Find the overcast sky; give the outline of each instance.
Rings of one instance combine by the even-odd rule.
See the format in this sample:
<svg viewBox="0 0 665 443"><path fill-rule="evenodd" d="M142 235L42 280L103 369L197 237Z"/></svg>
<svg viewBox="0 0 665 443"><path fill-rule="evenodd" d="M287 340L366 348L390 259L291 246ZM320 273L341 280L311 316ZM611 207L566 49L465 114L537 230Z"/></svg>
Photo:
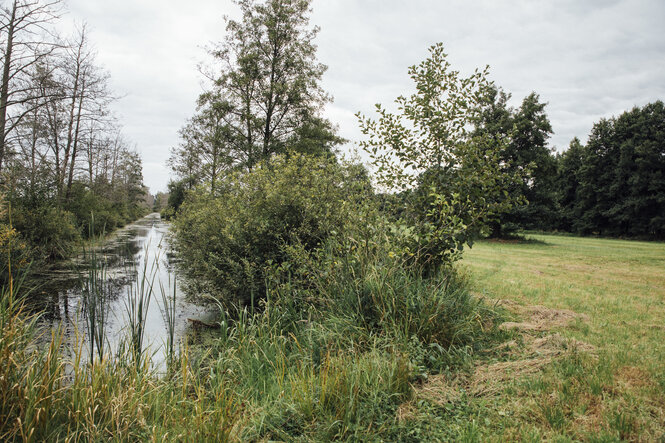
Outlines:
<svg viewBox="0 0 665 443"><path fill-rule="evenodd" d="M443 41L453 67L468 75L474 68L490 65L490 79L513 95L513 106L533 90L541 96L554 130L551 145L562 151L575 135L585 141L593 122L665 97L665 1L661 0L408 0L313 0L312 24L322 28L317 39L319 60L329 66L322 85L336 100L326 108L326 116L339 125L340 135L352 141L361 139L354 113L372 114L374 103L390 104L396 96L412 90L406 67L425 59L429 45ZM112 89L122 98L114 105L127 137L143 156L144 180L153 193L165 189L170 175L166 163L170 148L178 143L177 131L194 111L196 97L203 91L197 64L205 59L204 45L222 40L225 33L223 15L237 16L238 8L229 0L69 0L66 23L87 21L100 64L110 73Z"/></svg>

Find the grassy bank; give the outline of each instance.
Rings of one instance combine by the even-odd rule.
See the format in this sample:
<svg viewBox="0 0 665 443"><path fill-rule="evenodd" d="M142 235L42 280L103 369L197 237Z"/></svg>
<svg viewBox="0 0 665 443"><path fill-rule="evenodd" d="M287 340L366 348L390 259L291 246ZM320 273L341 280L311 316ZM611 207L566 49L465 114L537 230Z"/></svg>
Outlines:
<svg viewBox="0 0 665 443"><path fill-rule="evenodd" d="M56 334L47 348L36 346L38 331L7 290L0 299L0 353L6 365L0 367L0 438L10 440L211 441L509 441L657 441L663 438L665 375L663 369L663 263L665 246L661 244L534 235L530 242L481 242L468 251L460 267L467 277L447 272L425 279L409 270L404 264L377 249L371 257L356 255L357 261L317 260L308 286L299 286L289 279L273 282L255 315L247 308L223 317L213 330L202 324L173 361L166 376L150 370L149 351L139 355L130 349L90 365L80 363L82 348L72 354L59 352L64 343Z"/></svg>
<svg viewBox="0 0 665 443"><path fill-rule="evenodd" d="M565 309L578 313L568 322L554 322L543 328L526 327L522 337L541 338L556 333L568 339L568 343L585 343L575 352L542 365L535 371L516 370L515 376L502 380L493 395L477 397L471 402L478 413L488 418L488 423L481 422L480 434L518 436L526 439L541 437L557 440L581 439L591 441L611 441L624 440L655 441L665 438L665 257L665 244L644 242L529 234L527 242L482 241L465 253L463 264L471 273L474 291L480 295L508 301L508 308L524 317L538 318L538 314L526 306L543 305L543 312L565 313Z"/></svg>
<svg viewBox="0 0 665 443"><path fill-rule="evenodd" d="M201 324L170 364L167 375L151 370L149 350L138 351L131 334L116 355L92 356L94 364L84 363L85 346L61 353L67 346L57 333L50 340L22 310L13 292L5 290L0 300L0 355L7 364L0 367L0 440L35 441L66 439L90 441L241 441L420 440L431 433L403 416L417 389L433 375L451 374L470 367L476 354L483 352L504 334L496 330L500 318L492 307L471 296L467 280L447 271L425 278L380 250L378 256L346 262L316 261L326 268L313 270L305 287L287 277L271 283L265 299L253 314L250 307L231 312L214 325ZM464 424L435 430L437 438L458 436L466 431Z"/></svg>

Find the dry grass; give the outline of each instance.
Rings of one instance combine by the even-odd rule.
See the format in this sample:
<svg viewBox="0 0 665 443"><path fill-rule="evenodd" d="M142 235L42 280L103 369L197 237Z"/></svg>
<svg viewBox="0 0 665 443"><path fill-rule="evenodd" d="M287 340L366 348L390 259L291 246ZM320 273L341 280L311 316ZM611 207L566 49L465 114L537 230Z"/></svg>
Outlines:
<svg viewBox="0 0 665 443"><path fill-rule="evenodd" d="M568 339L557 333L538 338L528 335L520 336L521 345L515 340L504 344L496 350L503 350L503 357L511 360L495 362L479 362L470 376L459 376L452 379L445 375L436 375L431 377L425 382L415 388L415 398L424 399L442 405L458 400L463 391L475 397L495 395L502 392L505 388L505 383L511 382L525 376L542 373L543 368L549 365L557 358L576 352L583 352L593 356L596 350L594 346L574 339Z"/></svg>
<svg viewBox="0 0 665 443"><path fill-rule="evenodd" d="M501 329L516 329L526 331L547 331L568 326L576 320L588 321L589 317L585 314L581 314L567 309L559 309L549 308L542 306L522 306L510 301L502 301L501 305L505 306L511 311L521 316L525 320L518 322L506 322L501 325Z"/></svg>

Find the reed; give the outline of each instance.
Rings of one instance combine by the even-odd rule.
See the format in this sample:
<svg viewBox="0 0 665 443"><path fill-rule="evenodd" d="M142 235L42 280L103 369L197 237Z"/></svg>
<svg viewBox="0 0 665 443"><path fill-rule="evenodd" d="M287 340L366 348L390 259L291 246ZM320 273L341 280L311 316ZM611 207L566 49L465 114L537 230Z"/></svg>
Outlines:
<svg viewBox="0 0 665 443"><path fill-rule="evenodd" d="M135 272L134 278L132 283L128 289L125 305L128 320L129 342L129 346L133 360L137 366L141 365L143 361L144 343L146 324L149 308L153 295L154 282L159 268L159 257L153 257L151 265L148 255L149 245L146 245L143 259L139 267Z"/></svg>
<svg viewBox="0 0 665 443"><path fill-rule="evenodd" d="M92 213L90 227L90 245L83 247L83 259L86 264L86 273L79 273L82 289L82 300L81 311L88 339L89 351L88 360L91 365L95 363L95 353L99 361L103 360L106 349L107 306L110 293L107 260L103 253L98 253L98 245L94 234L95 224L94 214Z"/></svg>
<svg viewBox="0 0 665 443"><path fill-rule="evenodd" d="M165 288L162 281L159 281L161 298L162 302L161 311L163 317L166 330L166 358L167 368L170 369L173 365L175 357L175 331L176 313L177 291L177 279L174 275L172 287L173 287L173 294L171 298L169 288L171 288L171 275L169 272L168 277L168 286Z"/></svg>

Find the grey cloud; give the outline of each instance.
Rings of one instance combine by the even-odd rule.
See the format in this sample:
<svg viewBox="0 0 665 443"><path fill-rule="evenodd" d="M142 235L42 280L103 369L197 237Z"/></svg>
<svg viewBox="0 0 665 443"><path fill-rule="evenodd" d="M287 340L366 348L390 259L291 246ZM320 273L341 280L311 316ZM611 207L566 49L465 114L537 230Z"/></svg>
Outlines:
<svg viewBox="0 0 665 443"><path fill-rule="evenodd" d="M562 150L575 135L584 141L594 121L620 113L634 106L665 98L665 26L665 3L660 0L565 0L535 1L391 0L314 0L312 22L322 28L317 40L320 60L330 66L324 78L324 87L336 98L325 114L338 125L342 136L356 142L361 137L354 114L358 111L371 115L375 103L391 104L396 96L412 90L406 67L426 58L428 45L443 41L454 68L466 73L489 64L492 80L513 94L514 106L533 90L548 104L547 110L555 132L550 143ZM223 14L238 14L231 1L202 0L190 1L126 0L105 1L70 0L71 17L89 21L100 59L112 76L112 83L118 93L126 95L116 106L125 126L126 136L135 142L143 156L145 181L154 192L165 187L169 175L165 165L170 147L177 144L177 131L194 110L201 79L195 65L206 56L201 46L224 39Z"/></svg>

